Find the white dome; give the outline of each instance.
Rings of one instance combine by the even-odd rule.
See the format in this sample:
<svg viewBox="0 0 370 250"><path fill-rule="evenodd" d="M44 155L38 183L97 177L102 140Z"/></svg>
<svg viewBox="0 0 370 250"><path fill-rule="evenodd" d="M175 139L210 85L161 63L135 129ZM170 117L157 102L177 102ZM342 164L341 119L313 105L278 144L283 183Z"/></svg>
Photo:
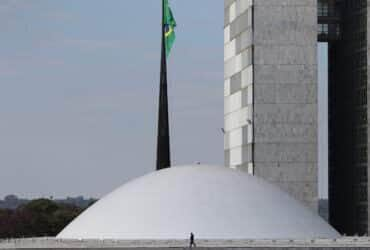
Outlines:
<svg viewBox="0 0 370 250"><path fill-rule="evenodd" d="M315 238L335 238L339 237L337 232L318 216L279 189L259 178L249 175L244 172L223 167L201 166L195 166L175 167L149 174L125 184L100 200L78 217L59 234L56 238L73 239L185 239L189 237L190 232L194 232L196 238L211 239L292 239Z"/></svg>

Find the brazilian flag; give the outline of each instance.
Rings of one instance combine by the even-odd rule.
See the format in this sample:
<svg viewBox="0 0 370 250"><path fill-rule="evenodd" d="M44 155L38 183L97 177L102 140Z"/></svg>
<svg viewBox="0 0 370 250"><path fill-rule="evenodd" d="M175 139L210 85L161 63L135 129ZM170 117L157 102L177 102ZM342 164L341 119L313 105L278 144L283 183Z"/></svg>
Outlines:
<svg viewBox="0 0 370 250"><path fill-rule="evenodd" d="M164 34L165 42L166 56L168 57L170 53L172 47L174 43L176 36L175 37L175 32L174 30L176 26L176 22L174 18L171 10L169 6L168 0L163 0L164 2L163 6L164 8L164 13L163 18L164 18L163 22L164 28Z"/></svg>

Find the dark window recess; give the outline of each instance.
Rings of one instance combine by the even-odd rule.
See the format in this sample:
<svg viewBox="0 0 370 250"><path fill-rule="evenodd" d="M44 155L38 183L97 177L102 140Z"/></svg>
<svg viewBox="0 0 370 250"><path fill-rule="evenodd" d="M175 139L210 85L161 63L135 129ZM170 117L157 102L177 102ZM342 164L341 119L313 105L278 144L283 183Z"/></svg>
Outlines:
<svg viewBox="0 0 370 250"><path fill-rule="evenodd" d="M319 26L318 31L318 39L323 42L330 41L334 41L340 39L341 35L341 31L340 20L341 14L340 1L334 0L319 0L318 3L318 10L317 8Z"/></svg>

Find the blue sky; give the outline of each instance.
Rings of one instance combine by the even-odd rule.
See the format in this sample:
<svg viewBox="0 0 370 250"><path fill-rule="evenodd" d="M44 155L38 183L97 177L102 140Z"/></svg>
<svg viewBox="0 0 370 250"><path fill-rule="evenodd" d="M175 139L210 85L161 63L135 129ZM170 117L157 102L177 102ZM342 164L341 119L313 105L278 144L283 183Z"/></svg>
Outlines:
<svg viewBox="0 0 370 250"><path fill-rule="evenodd" d="M319 108L318 117L318 153L319 171L318 175L319 191L319 197L324 198L328 198L328 43L318 43L318 86L319 84L318 93L318 104Z"/></svg>
<svg viewBox="0 0 370 250"><path fill-rule="evenodd" d="M99 197L128 180L154 170L155 165L156 123L159 76L160 38L160 0L133 1L111 0L61 0L57 1L41 0L1 0L0 5L0 32L2 36L0 43L0 150L0 197L10 193L25 197L51 196L58 197L81 195ZM176 41L169 63L169 92L173 164L182 164L198 162L223 165L223 137L221 130L223 119L223 1L205 0L172 0L171 4L178 24Z"/></svg>

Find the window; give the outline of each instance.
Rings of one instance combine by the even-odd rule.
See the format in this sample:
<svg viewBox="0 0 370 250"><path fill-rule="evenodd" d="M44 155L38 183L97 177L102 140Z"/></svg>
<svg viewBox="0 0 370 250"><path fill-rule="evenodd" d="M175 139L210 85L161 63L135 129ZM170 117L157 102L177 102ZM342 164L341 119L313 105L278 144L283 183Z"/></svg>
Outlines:
<svg viewBox="0 0 370 250"><path fill-rule="evenodd" d="M320 0L318 3L318 16L320 17L324 17L329 15L329 6L328 2L324 0Z"/></svg>
<svg viewBox="0 0 370 250"><path fill-rule="evenodd" d="M319 35L328 35L329 31L329 25L327 24L319 24Z"/></svg>

